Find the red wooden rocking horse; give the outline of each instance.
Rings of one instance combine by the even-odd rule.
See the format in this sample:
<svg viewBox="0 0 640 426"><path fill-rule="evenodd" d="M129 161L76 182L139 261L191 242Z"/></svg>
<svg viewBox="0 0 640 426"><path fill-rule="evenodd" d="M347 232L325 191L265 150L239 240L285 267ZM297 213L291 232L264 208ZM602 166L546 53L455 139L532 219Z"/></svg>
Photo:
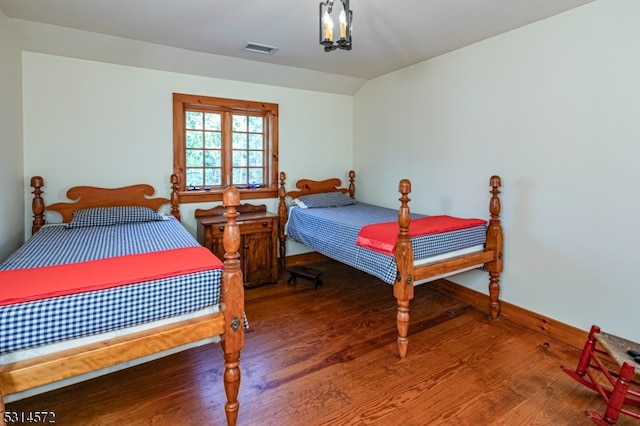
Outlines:
<svg viewBox="0 0 640 426"><path fill-rule="evenodd" d="M640 419L640 389L640 383L635 376L640 372L640 344L602 332L598 326L593 325L590 331L576 369L574 370L566 366L561 367L565 373L588 388L598 392L608 405L603 416L590 410L586 411L587 416L595 423L602 426L615 425L620 415L624 414L636 419ZM604 363L614 365L607 358L612 359L619 365L619 371L614 371Z"/></svg>

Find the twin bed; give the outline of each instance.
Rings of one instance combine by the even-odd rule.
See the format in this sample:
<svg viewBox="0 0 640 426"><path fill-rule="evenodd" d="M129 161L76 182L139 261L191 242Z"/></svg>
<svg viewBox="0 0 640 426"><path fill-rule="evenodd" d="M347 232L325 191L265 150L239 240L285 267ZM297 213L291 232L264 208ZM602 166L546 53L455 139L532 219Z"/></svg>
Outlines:
<svg viewBox="0 0 640 426"><path fill-rule="evenodd" d="M116 365L142 361L197 345L219 340L224 354L224 387L227 401L225 407L228 425L236 424L239 406L237 398L240 384L239 358L244 342L244 289L238 254L240 235L236 222L239 193L234 187L226 188L223 201L227 220L223 240L226 253L224 263L199 244L180 223L176 177L174 174L171 198L152 197L154 189L146 184L114 189L90 187L74 187L67 192L67 197L75 202L46 205L42 196L43 178L32 177L34 218L31 238L0 265L0 388L3 398L0 422L4 422L4 402L14 394L99 370L108 371ZM63 223L45 225L45 211L59 212ZM171 203L171 217L156 213L160 206Z"/></svg>
<svg viewBox="0 0 640 426"><path fill-rule="evenodd" d="M290 238L307 246L324 255L368 273L392 285L397 304L398 349L401 358L405 358L408 344L409 306L414 294L414 286L426 282L471 269L480 268L489 273L489 311L492 319L498 318L500 310L499 295L503 252L503 238L500 217L500 176L490 177L491 196L489 204L490 220L434 216L412 215L408 206L412 183L404 178L399 184L400 204L399 211L355 201L355 172L349 171L349 187L341 188L341 180L336 178L319 181L307 179L297 180L297 190L285 191L286 174L280 173L279 205L280 229L280 261L283 269L286 252L286 239Z"/></svg>
<svg viewBox="0 0 640 426"><path fill-rule="evenodd" d="M240 241L236 209L240 204L238 191L233 186L225 190L223 203L227 208L223 243L226 251L224 263L198 244L180 223L177 177L173 174L171 199L151 198L155 190L146 184L114 189L75 186L66 193L73 202L45 206L42 194L43 178L33 177L33 237L0 265L0 391L3 398L0 423L4 420L4 397L55 382L121 364L220 339L225 361L224 382L227 422L231 426L237 422L240 378L239 359L244 343L244 292L238 252ZM294 191L285 191L286 174L281 171L278 208L281 270L285 265L287 236L327 256L350 265L392 284L397 306L398 351L402 359L407 353L410 303L415 285L469 269L482 268L489 273L489 308L491 319L500 316L499 295L503 245L502 227L500 221L499 176L490 177L489 220L415 215L409 211L410 180L399 181L400 210L387 209L355 201L355 173L350 171L348 188L342 188L340 179L299 180ZM60 213L63 224L45 225L45 210ZM157 215L157 208L170 202L172 216Z"/></svg>

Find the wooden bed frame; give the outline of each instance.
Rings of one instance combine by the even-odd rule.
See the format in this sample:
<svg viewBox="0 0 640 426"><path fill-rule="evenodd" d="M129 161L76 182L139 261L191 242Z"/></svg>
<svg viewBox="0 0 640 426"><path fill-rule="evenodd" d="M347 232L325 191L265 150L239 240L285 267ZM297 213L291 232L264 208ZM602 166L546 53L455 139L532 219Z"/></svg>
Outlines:
<svg viewBox="0 0 640 426"><path fill-rule="evenodd" d="M409 315L409 306L414 294L414 283L430 278L452 273L483 264L489 274L489 311L491 319L498 319L500 312L500 277L503 267L503 236L500 215L501 208L499 196L502 179L498 176L492 176L490 180L491 194L489 205L490 219L488 224L485 247L483 251L422 265L414 265L412 244L408 232L410 222L409 195L411 191L411 182L403 178L399 184L400 200L401 204L398 213L399 234L395 250L395 259L398 270L392 292L397 300L397 314L398 346L400 358L406 357L408 343ZM349 188L341 188L341 179L335 178L319 181L304 179L296 181L297 190L285 191L286 173L280 172L279 205L278 211L280 223L279 239L280 243L280 259L283 270L286 253L286 236L284 231L288 216L286 197L295 198L304 195L335 191L347 193L355 200L355 171L349 171Z"/></svg>
<svg viewBox="0 0 640 426"><path fill-rule="evenodd" d="M8 395L153 354L211 337L220 336L225 368L223 376L226 399L225 410L228 425L236 425L239 407L238 397L241 375L239 367L240 353L244 345L244 289L239 257L240 234L236 220L237 214L236 207L240 205L239 191L232 186L224 191L223 202L226 207L227 224L224 231L223 242L226 251L221 286L221 312L214 313L136 333L82 346L48 355L0 366L0 396ZM156 211L162 204L171 203L173 215L180 219L177 190L178 176L171 175L172 190L171 199L161 198L148 198L155 192L151 186L142 184L113 189L82 186L71 188L67 193L67 197L76 202L64 202L46 206L42 197L43 178L35 176L30 180L34 195L32 206L34 217L32 232L36 232L45 224L44 215L45 210L54 210L61 214L65 223L71 220L73 211L88 207L133 205L150 207ZM0 415L0 424L4 424L5 405L2 397Z"/></svg>

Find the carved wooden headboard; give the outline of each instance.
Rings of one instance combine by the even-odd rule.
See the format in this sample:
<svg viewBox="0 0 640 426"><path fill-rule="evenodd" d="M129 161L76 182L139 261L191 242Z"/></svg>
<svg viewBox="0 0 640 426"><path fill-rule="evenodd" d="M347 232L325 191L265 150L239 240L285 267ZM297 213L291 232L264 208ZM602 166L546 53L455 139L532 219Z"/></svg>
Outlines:
<svg viewBox="0 0 640 426"><path fill-rule="evenodd" d="M60 214L64 223L70 222L75 211L82 209L97 207L138 206L148 207L155 211L164 204L171 204L171 214L180 220L177 186L179 179L177 175L171 175L172 191L171 198L151 197L156 191L150 184L139 184L118 188L105 188L89 186L76 186L69 189L66 193L67 198L72 201L46 205L42 196L43 192L41 188L45 186L44 179L38 175L31 178L31 185L34 195L32 203L33 219L32 233L36 232L45 224L44 211L54 211Z"/></svg>

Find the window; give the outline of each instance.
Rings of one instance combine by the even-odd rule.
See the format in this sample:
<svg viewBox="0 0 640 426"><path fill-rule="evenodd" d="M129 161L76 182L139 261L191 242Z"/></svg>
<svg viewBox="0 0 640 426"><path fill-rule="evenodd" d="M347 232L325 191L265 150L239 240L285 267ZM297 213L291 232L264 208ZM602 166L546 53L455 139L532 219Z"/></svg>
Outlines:
<svg viewBox="0 0 640 426"><path fill-rule="evenodd" d="M180 192L181 202L195 202L221 200L222 192L227 185L234 185L240 189L242 199L277 197L278 151L278 104L180 94L173 94L174 146L174 172L180 176Z"/></svg>

